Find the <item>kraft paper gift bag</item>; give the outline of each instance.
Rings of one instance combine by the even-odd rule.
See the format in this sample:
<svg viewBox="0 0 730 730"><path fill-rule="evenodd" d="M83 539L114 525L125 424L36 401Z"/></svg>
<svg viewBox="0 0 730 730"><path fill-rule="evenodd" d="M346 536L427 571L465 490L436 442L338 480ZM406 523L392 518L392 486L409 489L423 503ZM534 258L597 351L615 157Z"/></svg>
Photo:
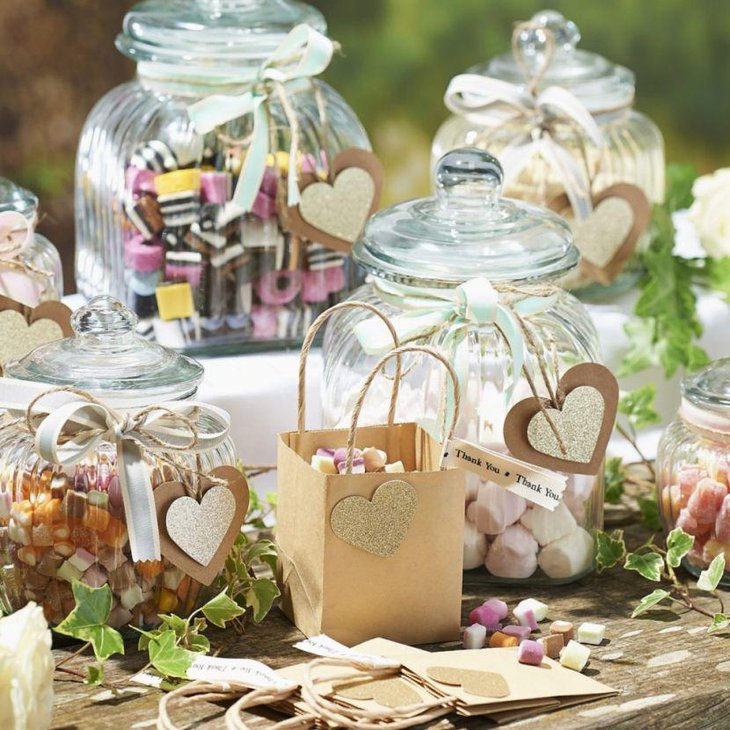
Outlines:
<svg viewBox="0 0 730 730"><path fill-rule="evenodd" d="M278 577L282 593L282 609L302 632L309 637L323 633L349 646L378 636L409 644L429 643L458 639L460 630L465 477L460 470L440 470L442 445L416 423L393 423L399 383L401 355L418 351L442 361L451 376L454 403L451 432L458 417L458 388L455 374L447 359L436 350L409 344L392 350L377 364L364 383L354 407L350 429L307 431L304 427L304 377L307 353L316 333L330 313L347 306L364 306L385 320L384 315L368 304L349 302L331 309L314 322L303 345L300 363L298 431L280 434L278 446L278 499L276 538L279 549ZM388 424L357 428L358 417L370 384L387 363L395 357L396 365ZM389 462L402 461L406 472L351 474L353 448L372 446L387 452ZM309 465L318 448L336 448L348 445L348 467L344 474L324 474Z"/></svg>

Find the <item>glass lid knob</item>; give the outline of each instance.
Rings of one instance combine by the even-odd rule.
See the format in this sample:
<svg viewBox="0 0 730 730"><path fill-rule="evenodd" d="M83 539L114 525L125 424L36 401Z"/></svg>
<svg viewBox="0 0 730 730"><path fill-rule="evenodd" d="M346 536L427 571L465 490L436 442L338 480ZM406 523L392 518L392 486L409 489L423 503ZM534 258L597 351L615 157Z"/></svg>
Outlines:
<svg viewBox="0 0 730 730"><path fill-rule="evenodd" d="M451 151L442 156L436 165L435 178L438 198L442 208L458 210L469 208L482 210L495 208L499 200L504 176L502 166L496 158L487 152L476 148L459 148Z"/></svg>
<svg viewBox="0 0 730 730"><path fill-rule="evenodd" d="M561 47L567 51L572 51L576 46L581 38L578 26L572 21L566 19L560 12L553 10L544 10L533 15L530 22L535 25L546 29L551 32L556 46ZM524 39L529 42L529 38Z"/></svg>
<svg viewBox="0 0 730 730"><path fill-rule="evenodd" d="M84 306L75 311L71 319L71 325L76 336L90 336L107 335L113 336L126 335L134 332L138 320L136 315L124 306L122 302L110 296L101 295L93 298Z"/></svg>

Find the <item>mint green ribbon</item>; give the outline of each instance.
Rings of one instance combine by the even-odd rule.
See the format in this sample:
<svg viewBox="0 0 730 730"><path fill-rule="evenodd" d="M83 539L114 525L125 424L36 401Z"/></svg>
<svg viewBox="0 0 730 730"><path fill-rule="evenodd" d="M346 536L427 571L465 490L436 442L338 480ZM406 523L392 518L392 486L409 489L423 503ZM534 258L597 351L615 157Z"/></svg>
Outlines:
<svg viewBox="0 0 730 730"><path fill-rule="evenodd" d="M199 134L206 134L222 124L249 114L253 114L253 131L251 140L232 200L246 212L251 210L263 180L269 148L269 115L266 108L268 98L267 83L272 82L282 84L292 80L315 76L325 70L331 61L335 46L331 40L308 25L302 24L293 28L283 41L263 63L259 69L253 82L253 88L238 95L212 95L188 107L188 115ZM298 204L300 197L296 171L297 157L297 134L291 134L288 182L288 202L289 206Z"/></svg>
<svg viewBox="0 0 730 730"><path fill-rule="evenodd" d="M406 342L444 328L450 328L444 345L453 349L455 366L462 390L468 379L468 354L461 349L468 343L467 336L469 327L489 325L496 326L502 334L511 353L513 369L512 384L506 390L508 401L526 361L526 344L518 317L528 317L546 310L555 303L558 294L531 295L529 289L524 289L524 296L508 304L501 301L500 294L488 279L479 276L451 289L431 289L400 286L381 281L375 285L384 300L406 311L390 319L401 342ZM391 349L393 340L387 327L380 318L373 317L356 324L354 332L364 351L371 355L380 355Z"/></svg>

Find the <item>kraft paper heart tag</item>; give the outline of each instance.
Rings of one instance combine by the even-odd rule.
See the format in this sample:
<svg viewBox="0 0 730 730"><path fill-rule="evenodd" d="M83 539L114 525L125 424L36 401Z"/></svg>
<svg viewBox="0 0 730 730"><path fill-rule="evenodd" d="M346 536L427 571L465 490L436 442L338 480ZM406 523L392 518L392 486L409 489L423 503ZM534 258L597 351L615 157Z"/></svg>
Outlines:
<svg viewBox="0 0 730 730"><path fill-rule="evenodd" d="M338 154L334 159L331 172L333 183L323 182L313 174L302 175L300 183L301 199L299 205L288 207L286 218L288 228L292 233L325 246L330 249L349 254L353 243L359 238L369 217L377 210L383 183L384 173L382 163L373 153L363 149L351 148Z"/></svg>
<svg viewBox="0 0 730 730"><path fill-rule="evenodd" d="M366 680L358 679L333 685L333 690L335 694L346 699L357 700L372 700L385 707L394 708L413 705L421 701L421 698L417 691L401 678L397 677L392 677L387 679L377 680Z"/></svg>
<svg viewBox="0 0 730 730"><path fill-rule="evenodd" d="M218 574L229 554L245 518L249 501L249 492L246 480L239 470L231 466L221 466L211 471L211 476L227 481L226 486L212 481L202 484L200 501L188 496L185 485L177 480L161 483L154 491L154 496L160 533L161 553L170 562L199 583L209 586Z"/></svg>
<svg viewBox="0 0 730 730"><path fill-rule="evenodd" d="M610 285L622 271L626 263L634 253L640 236L648 227L651 217L651 205L645 193L637 186L625 183L618 183L603 190L593 198L593 209L587 220L570 220L575 245L581 253L580 269L583 274L604 285ZM566 195L561 195L550 203L550 207L564 215L569 212L569 202Z"/></svg>
<svg viewBox="0 0 730 730"><path fill-rule="evenodd" d="M391 480L380 485L375 491L371 500L361 496L352 496L344 498L335 505L330 515L330 526L337 537L355 547L380 557L390 557L396 553L406 536L416 512L418 502L416 490L408 483L402 480Z"/></svg>
<svg viewBox="0 0 730 730"><path fill-rule="evenodd" d="M34 309L8 297L0 296L0 368L11 361L20 359L40 345L62 338L72 336L73 332L70 323L71 311L66 305L56 301L43 302Z"/></svg>
<svg viewBox="0 0 730 730"><path fill-rule="evenodd" d="M519 402L510 409L505 420L504 429L505 442L512 455L521 460L556 471L594 475L599 471L615 421L619 390L617 381L612 372L600 364L584 363L569 369L560 380L558 391L563 396L558 409L547 399L541 399L543 405L534 397Z"/></svg>
<svg viewBox="0 0 730 730"><path fill-rule="evenodd" d="M467 693L483 697L496 698L506 697L510 694L509 687L503 676L500 673L441 666L427 667L427 673L430 678L440 683L452 686L459 686Z"/></svg>

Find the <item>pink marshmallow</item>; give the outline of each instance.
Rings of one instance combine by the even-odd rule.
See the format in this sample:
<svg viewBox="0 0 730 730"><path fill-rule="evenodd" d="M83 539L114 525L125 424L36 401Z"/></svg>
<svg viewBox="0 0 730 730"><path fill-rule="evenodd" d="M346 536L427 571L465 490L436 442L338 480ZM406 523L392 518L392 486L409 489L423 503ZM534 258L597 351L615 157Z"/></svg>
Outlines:
<svg viewBox="0 0 730 730"><path fill-rule="evenodd" d="M493 598L486 601L483 605L484 606L494 611L497 615L498 619L503 619L507 617L509 612L507 604L503 601L499 599Z"/></svg>
<svg viewBox="0 0 730 730"><path fill-rule="evenodd" d="M490 547L485 563L487 570L494 576L506 578L528 578L534 573L537 567L537 555L538 545L536 540L525 528L518 524L508 527L503 533L498 535Z"/></svg>
<svg viewBox="0 0 730 730"><path fill-rule="evenodd" d="M528 638L531 634L531 630L529 626L515 625L508 625L501 629L502 633L517 637L521 643Z"/></svg>
<svg viewBox="0 0 730 730"><path fill-rule="evenodd" d="M520 663L538 666L541 664L544 657L544 647L539 642L531 640L525 640L519 645L518 656L518 660Z"/></svg>
<svg viewBox="0 0 730 730"><path fill-rule="evenodd" d="M527 507L526 499L513 494L493 483L487 482L480 485L477 500L469 505L469 519L473 521L480 532L490 535L499 535L510 525L515 524Z"/></svg>
<svg viewBox="0 0 730 730"><path fill-rule="evenodd" d="M538 624L532 609L518 606L518 607L514 609L513 613L522 627L528 627L531 631L536 631L538 628Z"/></svg>
<svg viewBox="0 0 730 730"><path fill-rule="evenodd" d="M469 615L469 624L479 624L487 628L490 633L498 630L502 627L499 622L499 617L496 612L483 605L472 610Z"/></svg>

